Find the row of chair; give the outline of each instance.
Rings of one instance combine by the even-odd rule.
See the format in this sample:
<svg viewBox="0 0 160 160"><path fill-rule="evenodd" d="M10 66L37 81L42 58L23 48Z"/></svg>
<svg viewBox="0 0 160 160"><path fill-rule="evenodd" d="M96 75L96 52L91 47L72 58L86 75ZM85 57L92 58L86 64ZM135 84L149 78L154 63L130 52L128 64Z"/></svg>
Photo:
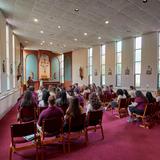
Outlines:
<svg viewBox="0 0 160 160"><path fill-rule="evenodd" d="M47 119L43 120L41 129L37 131L36 125L35 121L28 122L17 124L12 124L11 127L11 135L10 156L10 160L12 159L12 153L19 150L26 149L32 147L36 147L36 155L38 155L38 148L40 148L45 145L49 143L56 142L61 142L63 145L63 150L65 153L65 144L69 145L68 146L68 152L70 152L70 146L72 138L71 133L74 132L79 133L79 135L84 135L85 137L85 142L87 145L88 141L88 131L91 130L101 129L102 139L104 139L104 136L102 124L102 119L103 111L99 110L101 111L93 111L89 112L87 117L85 113L80 116L81 117L74 118L72 117L68 119L66 124L68 124L66 128L64 130L64 119L62 118L56 117L58 118ZM17 144L22 143L24 143L29 142L23 139L23 141L19 141L19 138L25 136L30 135L33 134L34 136L34 143L29 143L29 145L21 147L18 147Z"/></svg>

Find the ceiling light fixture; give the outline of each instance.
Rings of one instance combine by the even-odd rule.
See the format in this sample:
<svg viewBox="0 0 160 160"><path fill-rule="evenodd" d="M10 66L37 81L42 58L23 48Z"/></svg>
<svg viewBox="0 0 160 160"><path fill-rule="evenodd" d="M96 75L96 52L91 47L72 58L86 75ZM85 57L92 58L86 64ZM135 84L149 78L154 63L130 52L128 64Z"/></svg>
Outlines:
<svg viewBox="0 0 160 160"><path fill-rule="evenodd" d="M45 41L42 41L42 43L45 43Z"/></svg>
<svg viewBox="0 0 160 160"><path fill-rule="evenodd" d="M66 47L65 43L63 46Z"/></svg>
<svg viewBox="0 0 160 160"><path fill-rule="evenodd" d="M77 8L75 8L74 11L77 12L80 10Z"/></svg>
<svg viewBox="0 0 160 160"><path fill-rule="evenodd" d="M105 21L105 24L109 24L109 21Z"/></svg>
<svg viewBox="0 0 160 160"><path fill-rule="evenodd" d="M36 18L34 18L34 22L38 22L39 20Z"/></svg>
<svg viewBox="0 0 160 160"><path fill-rule="evenodd" d="M59 24L58 28L60 29L61 27Z"/></svg>
<svg viewBox="0 0 160 160"><path fill-rule="evenodd" d="M53 42L50 42L50 45L53 45Z"/></svg>
<svg viewBox="0 0 160 160"><path fill-rule="evenodd" d="M78 39L76 38L73 40L78 41Z"/></svg>
<svg viewBox="0 0 160 160"><path fill-rule="evenodd" d="M146 3L148 2L148 0L144 0L141 2Z"/></svg>
<svg viewBox="0 0 160 160"><path fill-rule="evenodd" d="M87 33L84 33L85 36L87 36Z"/></svg>
<svg viewBox="0 0 160 160"><path fill-rule="evenodd" d="M45 32L42 30L39 32L42 34Z"/></svg>
<svg viewBox="0 0 160 160"><path fill-rule="evenodd" d="M98 38L99 40L102 39L100 36Z"/></svg>
<svg viewBox="0 0 160 160"><path fill-rule="evenodd" d="M40 43L40 45L43 45L43 43Z"/></svg>

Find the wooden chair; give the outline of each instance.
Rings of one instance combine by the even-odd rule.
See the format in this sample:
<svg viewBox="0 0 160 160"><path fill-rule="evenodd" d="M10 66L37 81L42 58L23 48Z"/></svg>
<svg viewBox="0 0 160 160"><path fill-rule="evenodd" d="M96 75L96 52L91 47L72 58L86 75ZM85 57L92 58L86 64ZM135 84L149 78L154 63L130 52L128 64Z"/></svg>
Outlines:
<svg viewBox="0 0 160 160"><path fill-rule="evenodd" d="M87 128L86 128L88 133L89 130L93 130L96 131L97 129L101 129L102 139L104 139L104 135L103 131L102 122L103 111L102 110L99 110L95 111L89 111L87 117Z"/></svg>
<svg viewBox="0 0 160 160"><path fill-rule="evenodd" d="M20 123L25 122L27 122L32 121L37 119L37 111L36 107L28 108L30 107L23 107L25 108L21 108L19 111L19 119Z"/></svg>
<svg viewBox="0 0 160 160"><path fill-rule="evenodd" d="M20 124L12 124L11 127L11 139L10 150L10 154L9 159L11 160L12 158L12 153L18 151L26 149L31 149L29 148L35 147L36 149L36 159L38 156L38 137L36 135L37 130L36 129L36 124L33 120L32 122L28 122ZM24 139L24 136L26 136L30 135L33 134L34 142L34 143L29 141L28 139L28 141Z"/></svg>
<svg viewBox="0 0 160 160"><path fill-rule="evenodd" d="M65 153L65 148L64 137L63 130L64 122L63 117L54 117L56 118L45 119L43 120L42 125L42 129L38 131L40 131L41 142L41 146L42 146L52 143L58 142L62 142L63 146L63 150Z"/></svg>
<svg viewBox="0 0 160 160"><path fill-rule="evenodd" d="M131 115L137 118L142 120L142 124L138 125L141 127L146 128L150 128L150 124L147 120L147 118L151 116L152 114L152 110L153 104L149 104L147 103L146 102L145 107L143 114L138 114L134 113Z"/></svg>
<svg viewBox="0 0 160 160"><path fill-rule="evenodd" d="M75 117L71 117L67 120L68 128L66 132L67 134L68 150L69 153L70 151L70 146L71 140L72 136L71 138L71 133L74 133L72 132L76 133L78 132L80 137L80 135L83 135L85 136L85 142L87 145L88 137L86 126L86 122L85 124L86 120L86 114L84 114L86 113L82 114L78 117L74 118Z"/></svg>
<svg viewBox="0 0 160 160"><path fill-rule="evenodd" d="M127 99L125 98L121 99L118 101L118 107L114 108L112 108L112 114L115 114L113 113L115 109L117 113L115 115L116 117L121 118L127 115L128 115L127 106L128 108L127 103Z"/></svg>
<svg viewBox="0 0 160 160"><path fill-rule="evenodd" d="M39 117L40 113L44 110L48 108L49 107L37 107L37 117Z"/></svg>

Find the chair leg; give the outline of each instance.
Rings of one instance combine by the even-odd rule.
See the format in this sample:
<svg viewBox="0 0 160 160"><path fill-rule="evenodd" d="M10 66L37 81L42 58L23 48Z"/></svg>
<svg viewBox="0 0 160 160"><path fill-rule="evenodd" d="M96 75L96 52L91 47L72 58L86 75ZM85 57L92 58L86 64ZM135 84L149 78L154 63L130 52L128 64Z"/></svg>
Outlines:
<svg viewBox="0 0 160 160"><path fill-rule="evenodd" d="M88 143L88 132L86 128L85 130L85 140L86 146Z"/></svg>
<svg viewBox="0 0 160 160"><path fill-rule="evenodd" d="M9 156L9 160L12 160L12 147L10 145L10 149L9 153L10 151Z"/></svg>
<svg viewBox="0 0 160 160"><path fill-rule="evenodd" d="M68 133L68 152L70 152L70 133Z"/></svg>
<svg viewBox="0 0 160 160"><path fill-rule="evenodd" d="M103 140L104 138L104 134L102 125L100 125L101 129L102 137Z"/></svg>
<svg viewBox="0 0 160 160"><path fill-rule="evenodd" d="M64 154L65 152L65 142L64 137L62 137L63 149Z"/></svg>

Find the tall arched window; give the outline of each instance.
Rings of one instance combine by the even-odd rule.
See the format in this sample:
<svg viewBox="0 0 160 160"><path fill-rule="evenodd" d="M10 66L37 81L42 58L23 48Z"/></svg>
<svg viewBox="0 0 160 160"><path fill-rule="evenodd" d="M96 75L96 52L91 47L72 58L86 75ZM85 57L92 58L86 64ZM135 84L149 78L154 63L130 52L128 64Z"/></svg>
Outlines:
<svg viewBox="0 0 160 160"><path fill-rule="evenodd" d="M88 72L89 84L92 84L93 82L92 77L93 63L92 65L93 57L93 48L89 48L88 51Z"/></svg>
<svg viewBox="0 0 160 160"><path fill-rule="evenodd" d="M134 79L135 87L140 87L140 83L142 82L140 82L141 70L141 55L142 41L142 37L136 37L135 39L135 43L134 58Z"/></svg>
<svg viewBox="0 0 160 160"><path fill-rule="evenodd" d="M100 57L101 72L101 85L105 85L105 61L106 49L106 45L101 45L100 50L100 55L101 59Z"/></svg>
<svg viewBox="0 0 160 160"><path fill-rule="evenodd" d="M118 41L117 43L116 41L116 86L119 87L121 86L121 81L122 67L122 41Z"/></svg>

